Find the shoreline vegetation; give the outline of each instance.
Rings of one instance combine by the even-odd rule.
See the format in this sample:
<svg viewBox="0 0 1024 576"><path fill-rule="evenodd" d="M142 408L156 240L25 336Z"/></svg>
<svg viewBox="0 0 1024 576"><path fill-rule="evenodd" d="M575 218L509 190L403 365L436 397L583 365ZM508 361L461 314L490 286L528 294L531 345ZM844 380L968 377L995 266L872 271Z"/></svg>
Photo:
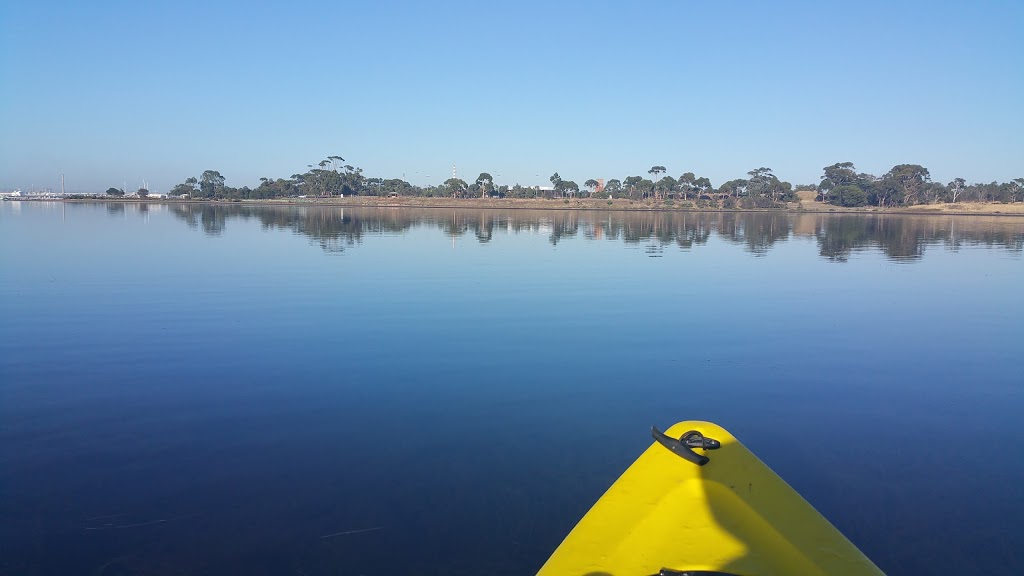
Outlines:
<svg viewBox="0 0 1024 576"><path fill-rule="evenodd" d="M549 177L550 186L497 185L492 174L483 171L471 183L454 176L435 186L416 186L403 179L364 176L362 169L348 164L339 156L330 156L316 164L308 164L306 172L293 174L288 178L261 178L257 188L227 186L225 177L217 170L206 170L198 177L188 177L163 197L189 201L243 202L436 207L635 210L692 211L749 210L820 211L892 211L987 214L1024 213L1024 177L1003 183L971 184L959 177L948 183L932 182L929 169L917 164L898 164L881 176L858 172L852 162L842 162L824 167L818 183L796 185L779 179L771 168L761 167L715 187L709 179L688 171L674 178L663 165L652 166L646 173L617 179L590 178L582 186L555 173ZM150 191L142 187L129 196L124 189L112 188L89 199L150 198Z"/></svg>
<svg viewBox="0 0 1024 576"><path fill-rule="evenodd" d="M317 206L445 209L579 210L658 212L774 212L856 214L889 214L967 216L1024 216L1024 202L1009 203L989 202L965 202L889 207L841 207L815 200L812 193L799 193L799 200L768 208L730 208L699 206L692 202L615 199L580 198L563 200L555 199L405 197L380 197L374 196L250 199L231 199L110 197L102 195L74 195L64 198L65 202L113 202L120 203L276 206ZM31 198L21 198L17 201L37 201ZM54 201L54 199L40 199L39 201Z"/></svg>

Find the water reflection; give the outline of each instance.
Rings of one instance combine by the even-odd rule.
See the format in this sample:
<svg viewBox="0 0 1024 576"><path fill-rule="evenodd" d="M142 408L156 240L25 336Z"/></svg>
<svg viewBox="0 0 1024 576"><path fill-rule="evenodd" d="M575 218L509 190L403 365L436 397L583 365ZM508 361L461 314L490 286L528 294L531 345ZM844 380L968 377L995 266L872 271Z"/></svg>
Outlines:
<svg viewBox="0 0 1024 576"><path fill-rule="evenodd" d="M405 232L414 228L432 228L453 239L472 234L480 244L491 242L496 234L544 234L553 246L565 239L580 237L589 241L608 240L643 246L645 254L659 257L669 246L689 250L705 246L713 235L741 247L757 257L767 256L778 243L801 237L816 239L821 257L844 263L854 252L877 249L893 260L912 261L922 258L928 246L940 246L953 251L965 246L985 246L1020 252L1024 249L1024 218L857 214L807 214L748 212L696 213L662 212L612 212L330 207L171 205L170 212L190 226L214 237L223 233L231 219L258 220L264 229L283 229L309 238L327 252L341 252L360 243L366 235Z"/></svg>

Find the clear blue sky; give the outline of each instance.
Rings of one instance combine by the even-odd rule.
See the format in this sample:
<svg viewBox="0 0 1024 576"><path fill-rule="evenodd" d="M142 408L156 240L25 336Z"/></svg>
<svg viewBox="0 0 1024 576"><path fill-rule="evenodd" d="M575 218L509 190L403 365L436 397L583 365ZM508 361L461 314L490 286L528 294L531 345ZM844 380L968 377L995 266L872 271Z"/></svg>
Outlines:
<svg viewBox="0 0 1024 576"><path fill-rule="evenodd" d="M334 153L373 176L402 177L418 184L443 182L457 162L460 176L472 180L481 170L495 174L497 183L545 184L553 171L575 181L643 174L654 164L665 165L672 176L691 170L717 184L764 165L793 183L817 182L823 165L852 160L860 170L880 174L899 163L919 163L930 169L934 180L1004 181L1024 176L1024 2L730 2L685 0L640 2L190 2L65 2L5 0L0 11L0 188L58 185L63 171L70 190L98 191L127 182L132 189L145 178L159 191L207 169L220 170L230 186L257 185L259 176L286 177Z"/></svg>

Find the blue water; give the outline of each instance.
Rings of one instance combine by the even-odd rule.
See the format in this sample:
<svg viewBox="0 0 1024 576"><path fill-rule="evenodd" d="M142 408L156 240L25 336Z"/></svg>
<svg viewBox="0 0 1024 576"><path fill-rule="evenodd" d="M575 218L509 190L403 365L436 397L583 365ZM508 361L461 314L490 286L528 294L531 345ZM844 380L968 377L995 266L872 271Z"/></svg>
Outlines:
<svg viewBox="0 0 1024 576"><path fill-rule="evenodd" d="M647 429L686 419L709 419L726 426L889 573L1021 574L1024 570L1024 386L1024 218L728 214L691 214L157 206L5 202L0 210L0 574L532 574L615 477L651 442Z"/></svg>

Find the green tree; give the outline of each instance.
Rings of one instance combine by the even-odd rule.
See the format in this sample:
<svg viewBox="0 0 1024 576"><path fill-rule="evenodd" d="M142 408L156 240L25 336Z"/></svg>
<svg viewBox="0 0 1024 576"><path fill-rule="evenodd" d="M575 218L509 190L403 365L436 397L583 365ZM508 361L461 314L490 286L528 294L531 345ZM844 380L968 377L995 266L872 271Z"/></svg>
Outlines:
<svg viewBox="0 0 1024 576"><path fill-rule="evenodd" d="M713 188L711 181L705 177L699 177L693 184L693 186L696 190L698 197L703 194L707 194L711 192Z"/></svg>
<svg viewBox="0 0 1024 576"><path fill-rule="evenodd" d="M634 198L638 190L639 185L644 179L639 176L629 176L624 179L623 184L627 191L630 198Z"/></svg>
<svg viewBox="0 0 1024 576"><path fill-rule="evenodd" d="M453 199L462 196L468 188L467 184L464 180L457 178L450 178L444 182L444 184L452 195Z"/></svg>
<svg viewBox="0 0 1024 576"><path fill-rule="evenodd" d="M604 191L608 193L610 197L614 197L620 194L622 190L622 182L617 179L609 179L605 186Z"/></svg>
<svg viewBox="0 0 1024 576"><path fill-rule="evenodd" d="M903 198L903 193L901 188L895 180L884 178L871 183L871 187L867 190L869 197L869 203L880 207L884 207L901 203ZM830 203L838 203L833 197Z"/></svg>
<svg viewBox="0 0 1024 576"><path fill-rule="evenodd" d="M489 173L483 172L477 178L475 183L480 189L482 198L487 196L493 189L493 177Z"/></svg>
<svg viewBox="0 0 1024 576"><path fill-rule="evenodd" d="M554 195L561 195L563 190L563 180L556 171L549 179L554 189Z"/></svg>
<svg viewBox="0 0 1024 576"><path fill-rule="evenodd" d="M192 187L186 184L182 183L176 185L170 190L169 195L178 197L191 195L192 191Z"/></svg>
<svg viewBox="0 0 1024 576"><path fill-rule="evenodd" d="M124 190L112 187L106 190L106 195L117 197L121 197L124 196Z"/></svg>
<svg viewBox="0 0 1024 576"><path fill-rule="evenodd" d="M642 198L647 198L651 196L654 192L654 182L649 179L642 179L636 186Z"/></svg>
<svg viewBox="0 0 1024 576"><path fill-rule="evenodd" d="M913 205L919 202L919 196L924 189L926 184L930 181L930 175L928 170L922 166L910 164L902 164L893 167L882 179L888 180L901 195L903 204Z"/></svg>
<svg viewBox="0 0 1024 576"><path fill-rule="evenodd" d="M1008 190L1010 194L1010 202L1017 202L1018 195L1024 194L1024 178L1017 178L1008 183Z"/></svg>
<svg viewBox="0 0 1024 576"><path fill-rule="evenodd" d="M858 180L858 175L852 162L842 162L823 168L824 175L822 176L822 180L828 179L836 186L856 184Z"/></svg>
<svg viewBox="0 0 1024 576"><path fill-rule="evenodd" d="M737 198L747 195L748 181L743 179L736 179L725 182L719 187L719 193L726 196L731 196Z"/></svg>
<svg viewBox="0 0 1024 576"><path fill-rule="evenodd" d="M224 187L225 179L218 171L212 170L205 170L199 179L200 191L203 197L210 198L217 197L222 191Z"/></svg>
<svg viewBox="0 0 1024 576"><path fill-rule="evenodd" d="M843 185L837 187L833 190L833 194L837 200L837 205L848 207L861 207L868 204L868 195L861 187L854 185Z"/></svg>
<svg viewBox="0 0 1024 576"><path fill-rule="evenodd" d="M770 168L762 167L748 172L750 178L747 182L747 195L752 198L764 198L774 203L793 200L797 197L793 194L791 183L782 181L774 174ZM757 203L758 207L771 206L771 204Z"/></svg>
<svg viewBox="0 0 1024 576"><path fill-rule="evenodd" d="M687 172L680 176L678 183L678 188L684 200L687 200L689 194L696 194L696 182L697 178L693 172Z"/></svg>
<svg viewBox="0 0 1024 576"><path fill-rule="evenodd" d="M662 198L666 198L675 193L679 188L677 181L671 175L666 175L658 180L654 185L656 196L660 195Z"/></svg>
<svg viewBox="0 0 1024 576"><path fill-rule="evenodd" d="M666 168L663 166L657 165L652 167L648 172L651 176L652 184L650 187L650 192L652 192L657 199L659 190L655 185L659 178L657 177L661 174L666 172Z"/></svg>
<svg viewBox="0 0 1024 576"><path fill-rule="evenodd" d="M591 197L593 196L594 192L599 185L598 181L594 179L589 179L584 182L584 187L588 189L589 195Z"/></svg>
<svg viewBox="0 0 1024 576"><path fill-rule="evenodd" d="M861 179L857 173L853 162L840 162L824 168L818 188L821 201L830 203L839 204L839 201L833 202L830 195L837 186L857 185Z"/></svg>
<svg viewBox="0 0 1024 576"><path fill-rule="evenodd" d="M835 185L829 178L823 178L817 187L818 195L820 197L820 201L825 202L829 202L829 195L835 187Z"/></svg>
<svg viewBox="0 0 1024 576"><path fill-rule="evenodd" d="M747 173L750 177L747 186L747 191L749 196L769 196L771 193L775 184L778 180L773 174L771 169L766 167L762 167L750 171Z"/></svg>

